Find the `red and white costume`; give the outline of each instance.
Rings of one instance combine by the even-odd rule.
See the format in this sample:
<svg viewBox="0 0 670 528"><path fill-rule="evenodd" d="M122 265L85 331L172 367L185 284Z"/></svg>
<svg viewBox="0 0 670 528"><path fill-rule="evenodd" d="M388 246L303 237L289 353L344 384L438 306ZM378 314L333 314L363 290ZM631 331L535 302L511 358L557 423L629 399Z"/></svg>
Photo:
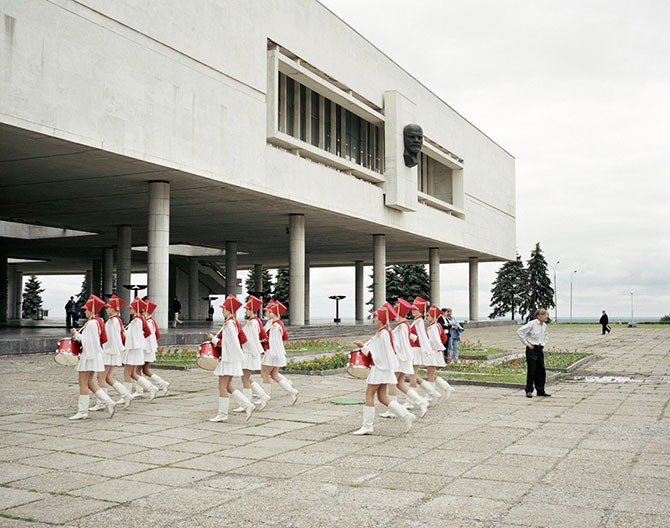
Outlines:
<svg viewBox="0 0 670 528"><path fill-rule="evenodd" d="M105 324L105 328L107 336L107 340L103 346L104 353L103 358L104 365L122 366L122 362L121 358L126 349L124 344L125 340L123 324L119 316L116 315L109 318Z"/></svg>
<svg viewBox="0 0 670 528"><path fill-rule="evenodd" d="M432 306L429 312L433 319L433 323L428 328L427 332L430 346L433 352L431 356L426 363L427 366L443 367L447 365L444 358L444 349L447 338L443 328L437 321L437 318L441 313L438 307Z"/></svg>
<svg viewBox="0 0 670 528"><path fill-rule="evenodd" d="M218 376L243 376L242 363L244 359L244 354L242 350L242 344L247 341L246 336L240 324L234 316L230 316L224 323L218 334L212 339L212 343L216 346L220 344L221 350L221 359L217 367L213 373Z"/></svg>
<svg viewBox="0 0 670 528"><path fill-rule="evenodd" d="M74 334L73 338L81 343L82 349L79 358L79 362L75 368L76 371L82 372L91 371L100 372L104 371L103 349L103 345L107 340L105 329L102 319L96 316L88 320L82 328Z"/></svg>
<svg viewBox="0 0 670 528"><path fill-rule="evenodd" d="M254 315L247 322L244 328L244 333L246 336L247 340L242 346L244 357L242 364L242 368L248 370L260 370L261 366L261 358L264 352L262 343L266 341L268 337L259 318ZM263 301L251 295L245 307L255 313L260 309Z"/></svg>
<svg viewBox="0 0 670 528"><path fill-rule="evenodd" d="M395 373L399 368L399 363L393 345L392 335L390 329L386 326L382 326L372 338L365 343L362 351L366 354L372 357L374 364L371 368L367 380L367 384L397 384Z"/></svg>
<svg viewBox="0 0 670 528"><path fill-rule="evenodd" d="M396 353L399 363L399 367L398 372L410 375L414 374L413 363L413 350L409 339L410 331L410 327L408 321L400 321L393 330L393 341ZM410 304L403 300L399 300L395 307L398 313L402 317L406 317L411 308Z"/></svg>
<svg viewBox="0 0 670 528"><path fill-rule="evenodd" d="M145 349L145 362L151 363L156 360L156 352L158 348L158 340L160 337L156 322L151 315L152 315L158 305L148 300L146 301L146 312L150 315L145 319L150 332L146 338Z"/></svg>
<svg viewBox="0 0 670 528"><path fill-rule="evenodd" d="M145 361L145 354L146 338L150 335L150 330L144 318L139 313L146 309L145 302L138 298L131 302L130 307L139 315L135 315L128 326L125 334L126 338L126 352L124 360L124 364L129 365L144 365Z"/></svg>
<svg viewBox="0 0 670 528"><path fill-rule="evenodd" d="M268 323L266 330L268 338L268 349L266 350L262 360L262 364L267 366L278 367L286 366L286 353L284 345L284 341L288 340L288 335L284 326L281 320L277 319ZM277 307L277 303L273 303L271 307Z"/></svg>

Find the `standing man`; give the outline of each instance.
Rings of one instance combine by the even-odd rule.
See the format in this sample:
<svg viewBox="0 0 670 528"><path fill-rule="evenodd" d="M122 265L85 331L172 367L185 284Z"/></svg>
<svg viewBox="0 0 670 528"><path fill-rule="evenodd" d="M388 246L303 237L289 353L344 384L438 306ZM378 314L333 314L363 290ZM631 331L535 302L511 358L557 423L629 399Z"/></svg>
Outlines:
<svg viewBox="0 0 670 528"><path fill-rule="evenodd" d="M175 296L171 305L171 309L173 312L173 328L176 328L178 323L183 326L183 322L179 318L179 314L181 310L181 304L176 296Z"/></svg>
<svg viewBox="0 0 670 528"><path fill-rule="evenodd" d="M602 326L602 335L606 335L605 334L610 332L609 322L608 317L605 310L602 310L602 314L600 319L599 322Z"/></svg>
<svg viewBox="0 0 670 528"><path fill-rule="evenodd" d="M548 312L544 309L538 309L536 313L536 318L518 329L517 333L522 343L526 346L527 375L526 390L526 397L533 398L533 383L537 391L537 395L547 397L552 396L545 392L546 371L545 367L543 350L548 338L546 322L548 318Z"/></svg>
<svg viewBox="0 0 670 528"><path fill-rule="evenodd" d="M460 335L464 330L464 329L453 316L453 310L449 308L444 309L445 317L448 327L447 356L450 361L458 361L458 347L460 339Z"/></svg>
<svg viewBox="0 0 670 528"><path fill-rule="evenodd" d="M75 320L76 306L73 295L65 305L66 315L66 327L69 329L75 326Z"/></svg>

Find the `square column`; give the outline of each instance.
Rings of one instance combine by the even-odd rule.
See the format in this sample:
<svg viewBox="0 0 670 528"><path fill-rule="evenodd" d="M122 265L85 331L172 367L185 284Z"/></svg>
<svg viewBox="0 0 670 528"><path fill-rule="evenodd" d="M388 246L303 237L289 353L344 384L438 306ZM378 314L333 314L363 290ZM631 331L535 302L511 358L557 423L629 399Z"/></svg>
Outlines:
<svg viewBox="0 0 670 528"><path fill-rule="evenodd" d="M304 215L300 214L291 214L289 218L289 324L303 326L305 322L305 222Z"/></svg>
<svg viewBox="0 0 670 528"><path fill-rule="evenodd" d="M16 264L8 264L7 283L7 320L16 319L16 296L17 292L16 285Z"/></svg>
<svg viewBox="0 0 670 528"><path fill-rule="evenodd" d="M9 273L8 257L7 253L0 253L0 322L6 322L8 318L8 271Z"/></svg>
<svg viewBox="0 0 670 528"><path fill-rule="evenodd" d="M381 306L386 300L386 254L385 235L376 233L373 237L373 309L375 310Z"/></svg>
<svg viewBox="0 0 670 528"><path fill-rule="evenodd" d="M429 267L430 289L430 302L435 305L440 306L440 255L439 248L429 248Z"/></svg>
<svg viewBox="0 0 670 528"><path fill-rule="evenodd" d="M263 268L262 264L254 264L254 271L253 269L255 287L256 291L263 291ZM260 297L262 301L266 302L265 296L261 295ZM259 311L259 318L262 314L262 307Z"/></svg>
<svg viewBox="0 0 670 528"><path fill-rule="evenodd" d="M117 229L116 263L117 271L117 288L116 295L125 301L129 304L131 301L132 292L123 286L131 284L131 251L132 227L125 225L119 225ZM123 321L129 322L129 311L128 304L121 309L121 317Z"/></svg>
<svg viewBox="0 0 670 528"><path fill-rule="evenodd" d="M188 313L187 315L189 320L197 320L198 318L199 268L199 262L198 257L189 257L189 282Z"/></svg>
<svg viewBox="0 0 670 528"><path fill-rule="evenodd" d="M469 260L469 321L478 321L478 257L470 257Z"/></svg>
<svg viewBox="0 0 670 528"><path fill-rule="evenodd" d="M225 253L226 265L225 269L226 277L225 282L226 290L226 294L230 294L237 295L237 241L226 241L225 246Z"/></svg>
<svg viewBox="0 0 670 528"><path fill-rule="evenodd" d="M169 290L169 243L170 183L162 181L151 181L149 185L148 238L147 272L148 280L148 298L158 305L153 316L159 328L164 329L168 328Z"/></svg>
<svg viewBox="0 0 670 528"><path fill-rule="evenodd" d="M309 254L305 253L305 285L304 290L305 300L304 317L305 323L308 323L310 319L310 261Z"/></svg>
<svg viewBox="0 0 670 528"><path fill-rule="evenodd" d="M101 296L106 302L113 293L114 252L112 248L104 248L102 252L102 294Z"/></svg>
<svg viewBox="0 0 670 528"><path fill-rule="evenodd" d="M14 284L15 290L15 315L16 319L21 320L22 318L23 291L23 273L17 269L15 272L15 280Z"/></svg>
<svg viewBox="0 0 670 528"><path fill-rule="evenodd" d="M102 297L101 293L102 281L102 259L94 259L92 263L92 283L89 283L89 287L91 294Z"/></svg>
<svg viewBox="0 0 670 528"><path fill-rule="evenodd" d="M364 260L355 260L355 321L364 321L365 294L364 285Z"/></svg>

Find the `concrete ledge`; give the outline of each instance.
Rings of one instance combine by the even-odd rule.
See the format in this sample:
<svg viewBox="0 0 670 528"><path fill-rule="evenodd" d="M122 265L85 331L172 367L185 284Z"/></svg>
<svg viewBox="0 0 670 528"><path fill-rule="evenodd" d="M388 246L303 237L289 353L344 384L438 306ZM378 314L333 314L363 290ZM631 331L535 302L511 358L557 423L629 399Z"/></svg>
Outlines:
<svg viewBox="0 0 670 528"><path fill-rule="evenodd" d="M572 364L565 368L561 368L549 367L546 368L547 371L564 372L566 373L575 371L576 369L585 365L597 359L599 357L595 354L592 354Z"/></svg>
<svg viewBox="0 0 670 528"><path fill-rule="evenodd" d="M519 324L516 320L481 320L477 321L464 321L460 324L465 328L482 328L487 327L510 326L515 326Z"/></svg>
<svg viewBox="0 0 670 528"><path fill-rule="evenodd" d="M508 388L519 389L525 389L525 384L521 384L508 382L483 381L459 379L446 378L444 378L449 384L456 385L463 385L484 386ZM547 377L545 385L551 385L557 382L561 378L561 374L559 373L551 376Z"/></svg>
<svg viewBox="0 0 670 528"><path fill-rule="evenodd" d="M346 367L341 368L326 370L288 370L280 369L280 372L288 374L293 374L315 376L326 376L346 373Z"/></svg>

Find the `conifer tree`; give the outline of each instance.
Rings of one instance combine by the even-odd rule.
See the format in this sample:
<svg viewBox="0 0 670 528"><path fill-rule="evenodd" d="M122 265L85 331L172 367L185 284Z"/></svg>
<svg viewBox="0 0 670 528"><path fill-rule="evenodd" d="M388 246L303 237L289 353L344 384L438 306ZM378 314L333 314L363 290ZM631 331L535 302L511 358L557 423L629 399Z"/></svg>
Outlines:
<svg viewBox="0 0 670 528"><path fill-rule="evenodd" d="M23 294L22 317L26 319L36 317L38 308L39 310L42 306L43 302L41 295L45 290L41 287L41 283L35 275L31 275L24 288Z"/></svg>
<svg viewBox="0 0 670 528"><path fill-rule="evenodd" d="M268 299L272 296L274 287L273 278L269 270L265 269L262 274L262 288L264 300ZM248 274L245 280L245 287L247 292L251 292L258 291L255 281L255 275L254 270L249 270ZM247 298L248 301L248 295Z"/></svg>
<svg viewBox="0 0 670 528"><path fill-rule="evenodd" d="M425 265L420 265L408 264L406 265L394 265L386 267L386 299L393 304L399 297L411 302L418 296L429 300L430 292L430 281ZM366 303L371 306L371 312L379 307L372 306L373 302L373 297ZM367 289L373 293L373 283Z"/></svg>
<svg viewBox="0 0 670 528"><path fill-rule="evenodd" d="M514 320L515 312L520 310L523 302L527 283L526 276L526 271L520 255L517 254L516 260L504 263L498 271L497 276L493 283L491 302L491 306L494 310L489 316L491 319L511 313L511 319Z"/></svg>
<svg viewBox="0 0 670 528"><path fill-rule="evenodd" d="M91 294L90 287L88 283L87 275L85 274L82 282L80 291L76 299L77 306L83 306L87 301Z"/></svg>
<svg viewBox="0 0 670 528"><path fill-rule="evenodd" d="M279 301L289 309L290 309L289 302L289 268L278 268L276 277L276 281L274 286L273 299ZM288 311L284 315L288 315Z"/></svg>
<svg viewBox="0 0 670 528"><path fill-rule="evenodd" d="M549 309L554 307L554 293L548 271L548 266L538 242L531 253L530 258L527 262L526 279L526 290L520 312L527 322L535 316L535 311L540 308Z"/></svg>

